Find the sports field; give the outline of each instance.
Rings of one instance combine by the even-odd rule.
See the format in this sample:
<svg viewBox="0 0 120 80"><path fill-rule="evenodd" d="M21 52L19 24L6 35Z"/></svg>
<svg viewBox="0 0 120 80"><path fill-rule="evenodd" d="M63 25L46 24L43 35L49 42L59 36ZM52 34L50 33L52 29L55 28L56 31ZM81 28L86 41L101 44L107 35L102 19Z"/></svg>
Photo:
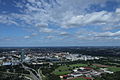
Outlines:
<svg viewBox="0 0 120 80"><path fill-rule="evenodd" d="M56 75L63 75L71 73L73 69L79 67L84 67L88 65L86 64L73 64L71 65L67 66L69 65L61 66L54 70L56 71L52 72Z"/></svg>

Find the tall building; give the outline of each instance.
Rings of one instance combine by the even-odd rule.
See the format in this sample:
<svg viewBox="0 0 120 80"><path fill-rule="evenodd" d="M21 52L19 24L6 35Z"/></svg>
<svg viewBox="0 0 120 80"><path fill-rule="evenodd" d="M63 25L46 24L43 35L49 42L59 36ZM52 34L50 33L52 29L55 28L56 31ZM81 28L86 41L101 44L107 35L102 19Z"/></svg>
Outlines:
<svg viewBox="0 0 120 80"><path fill-rule="evenodd" d="M25 51L26 50L22 49L21 54L21 62L23 62L25 58Z"/></svg>

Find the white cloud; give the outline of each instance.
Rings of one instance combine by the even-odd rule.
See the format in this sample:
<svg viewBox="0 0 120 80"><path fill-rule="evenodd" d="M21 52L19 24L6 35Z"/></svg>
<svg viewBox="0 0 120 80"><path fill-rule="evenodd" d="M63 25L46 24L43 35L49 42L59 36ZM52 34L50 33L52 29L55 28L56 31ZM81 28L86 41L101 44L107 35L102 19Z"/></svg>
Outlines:
<svg viewBox="0 0 120 80"><path fill-rule="evenodd" d="M11 13L13 14L5 15L7 16L1 15L2 16L6 17L4 18L0 18L0 22L5 23L17 24L20 23L29 25L33 26L42 27L47 27L49 22L52 22L64 28L78 27L88 25L104 25L109 24L113 25L119 22L120 20L120 14L119 16L120 9L118 8L117 7L116 12L111 12L103 11L90 13L86 13L85 9L88 8L92 4L103 4L108 0L90 0L92 1L86 0L48 0L48 2L43 0L26 0L29 2L25 4L16 3L17 7L23 8L24 7L23 12L23 14ZM23 7L21 7L22 5ZM8 19L9 17L9 21Z"/></svg>
<svg viewBox="0 0 120 80"><path fill-rule="evenodd" d="M118 25L116 26L110 27L112 26L108 27L104 27L103 29L104 31L108 31L118 29L120 29L120 26Z"/></svg>
<svg viewBox="0 0 120 80"><path fill-rule="evenodd" d="M48 27L48 24L46 23L36 23L35 26L38 27Z"/></svg>
<svg viewBox="0 0 120 80"><path fill-rule="evenodd" d="M15 18L10 20L15 22L16 19L21 21L18 21L26 24L29 24L33 26L48 26L49 21L54 22L55 22L61 26L63 25L60 23L64 23L64 17L67 16L68 13L73 13L72 18L73 16L73 20L74 19L78 22L77 20L80 20L77 18L76 20L76 15L81 16L77 14L79 14L83 13L85 10L85 8L87 8L92 4L104 3L107 1L105 0L97 0L99 1L94 0L88 1L90 0L47 0L49 1L42 0L38 1L40 0L27 0L28 3L25 3L25 1L22 2L25 4L20 3L16 3L16 7L23 8L25 9L21 9L24 11L20 11L24 13L22 14L13 13L7 16ZM70 25L68 20L68 24L63 24L67 26L72 25L72 23ZM69 20L71 16L72 15L68 15ZM73 25L75 24L74 22ZM70 20L72 21L72 19Z"/></svg>
<svg viewBox="0 0 120 80"><path fill-rule="evenodd" d="M32 33L31 36L36 36L38 34L36 33Z"/></svg>
<svg viewBox="0 0 120 80"><path fill-rule="evenodd" d="M117 8L116 11L116 13L120 14L120 8Z"/></svg>
<svg viewBox="0 0 120 80"><path fill-rule="evenodd" d="M72 17L67 16L69 17L66 19L67 18L64 19L63 17L63 23L61 24L63 28L64 27L65 28L78 27L89 25L109 25L107 24L112 25L113 25L113 26L118 23L119 23L120 19L120 15L118 13L114 12L100 11L100 12L86 13L88 14L80 15L72 15Z"/></svg>
<svg viewBox="0 0 120 80"><path fill-rule="evenodd" d="M32 38L29 36L24 36L25 40L26 39Z"/></svg>
<svg viewBox="0 0 120 80"><path fill-rule="evenodd" d="M118 32L105 32L96 34L97 37L111 37L120 36L120 31L116 31Z"/></svg>
<svg viewBox="0 0 120 80"><path fill-rule="evenodd" d="M18 23L14 20L15 19L11 17L6 15L0 15L0 23L7 24L9 25L12 24L18 25Z"/></svg>
<svg viewBox="0 0 120 80"><path fill-rule="evenodd" d="M4 38L4 40L9 41L13 40L10 38Z"/></svg>
<svg viewBox="0 0 120 80"><path fill-rule="evenodd" d="M60 35L64 36L68 36L70 34L66 32L60 32Z"/></svg>
<svg viewBox="0 0 120 80"><path fill-rule="evenodd" d="M24 8L22 12L22 14L13 13L6 15L0 14L0 23L9 24L13 24L17 25L20 24L20 26L25 25L26 27L28 26L32 26L34 28L38 29L39 26L40 28L40 32L48 33L57 32L57 34L65 36L69 35L69 32L57 31L55 31L59 29L54 30L50 28L49 27L48 23L53 23L63 28L72 28L91 25L95 25L96 26L101 25L106 26L106 29L109 26L113 26L117 24L120 24L120 8L117 8L115 12L111 12L103 11L88 13L85 10L85 9L90 7L91 4L104 4L107 0L71 0L57 0L57 3L56 0L48 0L49 2L49 3L44 0L26 0L30 3L23 4L17 3L17 7ZM87 40L94 39L98 39L98 37L97 38L93 36L118 36L119 35L119 31L117 32L109 32L97 33L96 31L96 35L92 33L93 34L87 35L83 32L83 36L79 35L78 38L85 39L89 39ZM34 33L29 36L25 36L23 37L27 39L32 37L30 36L34 36L38 34ZM52 37L53 36L48 36L48 38ZM27 23L27 26L26 25Z"/></svg>
<svg viewBox="0 0 120 80"><path fill-rule="evenodd" d="M31 33L31 35L28 35L24 36L24 39L29 39L38 35L37 33Z"/></svg>
<svg viewBox="0 0 120 80"><path fill-rule="evenodd" d="M88 32L85 34L76 34L76 36L74 36L80 40L84 40L91 41L89 40L98 41L108 41L119 40L120 38L120 31L115 32L111 32L110 31L106 32Z"/></svg>
<svg viewBox="0 0 120 80"><path fill-rule="evenodd" d="M52 39L56 36L49 36L45 37L48 39Z"/></svg>
<svg viewBox="0 0 120 80"><path fill-rule="evenodd" d="M48 28L44 28L40 29L40 32L49 33L55 32L53 31L55 30Z"/></svg>

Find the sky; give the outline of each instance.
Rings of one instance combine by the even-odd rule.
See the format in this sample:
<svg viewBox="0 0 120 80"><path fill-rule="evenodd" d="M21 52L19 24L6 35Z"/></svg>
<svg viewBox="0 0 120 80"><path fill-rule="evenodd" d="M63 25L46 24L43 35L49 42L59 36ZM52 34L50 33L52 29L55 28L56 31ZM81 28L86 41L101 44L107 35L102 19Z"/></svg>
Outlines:
<svg viewBox="0 0 120 80"><path fill-rule="evenodd" d="M0 0L0 47L29 47L54 46L120 46L120 0Z"/></svg>

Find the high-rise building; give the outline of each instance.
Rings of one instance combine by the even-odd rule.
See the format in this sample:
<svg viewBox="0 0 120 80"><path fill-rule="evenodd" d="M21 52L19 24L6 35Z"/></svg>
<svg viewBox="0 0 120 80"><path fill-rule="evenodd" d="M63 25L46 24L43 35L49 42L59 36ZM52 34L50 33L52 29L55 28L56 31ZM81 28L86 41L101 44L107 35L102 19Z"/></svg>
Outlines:
<svg viewBox="0 0 120 80"><path fill-rule="evenodd" d="M25 58L25 50L23 48L21 51L21 62L23 62Z"/></svg>

